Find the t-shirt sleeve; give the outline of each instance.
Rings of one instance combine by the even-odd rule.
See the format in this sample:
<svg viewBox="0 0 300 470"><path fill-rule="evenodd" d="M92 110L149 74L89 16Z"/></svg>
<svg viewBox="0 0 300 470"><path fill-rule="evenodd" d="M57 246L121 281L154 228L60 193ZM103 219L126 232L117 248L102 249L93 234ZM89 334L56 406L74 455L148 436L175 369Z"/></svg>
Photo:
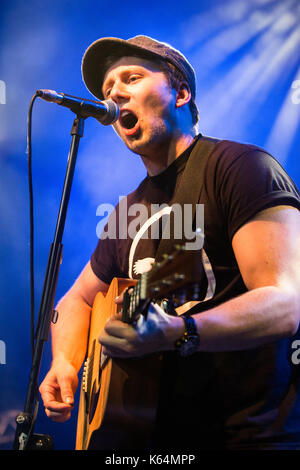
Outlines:
<svg viewBox="0 0 300 470"><path fill-rule="evenodd" d="M143 181L138 188L128 195L121 199L109 216L108 220L103 229L96 247L91 257L91 267L96 276L109 285L114 277L123 278L128 278L128 250L132 239L127 234L129 217L128 216L128 208L136 198L136 194L143 183Z"/></svg>
<svg viewBox="0 0 300 470"><path fill-rule="evenodd" d="M116 261L115 240L107 239L103 240L99 239L96 247L91 257L91 267L94 273L99 279L108 284L112 281L113 277L118 277L118 270Z"/></svg>
<svg viewBox="0 0 300 470"><path fill-rule="evenodd" d="M116 208L110 216L101 234L96 247L91 257L91 267L95 275L104 282L108 284L111 282L114 277L123 277L120 271L117 242L116 236L113 232L117 229L114 228L114 220L116 220ZM110 230L112 226L114 230Z"/></svg>
<svg viewBox="0 0 300 470"><path fill-rule="evenodd" d="M225 154L218 162L216 184L219 189L217 199L218 203L222 208L222 212L226 221L227 229L230 241L238 229L262 210L279 205L285 205L292 206L300 210L300 194L298 189L295 184L282 167L270 154L260 149L249 149L229 157Z"/></svg>

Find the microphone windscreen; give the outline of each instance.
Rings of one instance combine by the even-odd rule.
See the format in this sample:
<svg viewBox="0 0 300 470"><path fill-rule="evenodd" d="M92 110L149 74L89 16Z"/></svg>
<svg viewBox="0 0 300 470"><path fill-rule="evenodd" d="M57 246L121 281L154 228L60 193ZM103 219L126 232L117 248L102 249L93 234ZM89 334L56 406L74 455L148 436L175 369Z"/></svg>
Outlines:
<svg viewBox="0 0 300 470"><path fill-rule="evenodd" d="M120 113L119 108L115 102L113 100L109 99L102 102L106 104L108 111L104 116L98 119L101 124L106 125L110 125L117 121Z"/></svg>

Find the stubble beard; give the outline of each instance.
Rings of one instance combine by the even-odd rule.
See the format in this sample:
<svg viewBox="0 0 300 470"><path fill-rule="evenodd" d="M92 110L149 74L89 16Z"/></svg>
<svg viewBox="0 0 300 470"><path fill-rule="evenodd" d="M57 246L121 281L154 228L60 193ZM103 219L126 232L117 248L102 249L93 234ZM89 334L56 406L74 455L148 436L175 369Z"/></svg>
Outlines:
<svg viewBox="0 0 300 470"><path fill-rule="evenodd" d="M140 130L138 135L130 137L128 139L125 143L128 148L134 153L142 157L152 160L158 160L161 154L164 154L169 145L171 138L169 130L165 122L161 122L154 126L153 126L149 132L147 132Z"/></svg>

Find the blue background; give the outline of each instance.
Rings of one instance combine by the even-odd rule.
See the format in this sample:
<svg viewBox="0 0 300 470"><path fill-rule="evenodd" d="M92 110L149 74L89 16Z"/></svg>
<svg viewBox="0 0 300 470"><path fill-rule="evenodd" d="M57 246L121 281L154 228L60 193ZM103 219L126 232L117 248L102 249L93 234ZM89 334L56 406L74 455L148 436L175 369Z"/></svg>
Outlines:
<svg viewBox="0 0 300 470"><path fill-rule="evenodd" d="M264 147L277 158L300 187L299 143L300 98L300 0L186 0L177 4L173 0L145 2L140 1L78 0L1 0L0 7L0 231L0 313L0 342L2 354L0 360L0 449L11 449L14 435L14 417L24 406L30 366L29 228L29 208L26 147L27 116L30 100L37 89L46 88L92 99L81 79L81 58L89 44L100 37L111 36L126 38L139 34L145 34L170 43L184 53L194 66L198 81L197 101L200 112L200 131L208 135L252 143ZM64 254L56 294L58 300L71 285L89 258L97 242L96 227L100 220L95 211L99 205L105 203L115 204L119 197L134 189L145 173L139 158L124 148L111 127L102 126L90 117L85 124L85 132L80 146L63 240ZM74 116L69 110L38 99L33 107L33 178L34 188L36 305L38 309L50 244L53 238L71 138L70 132ZM56 449L73 449L75 444L76 412L68 423L56 424L47 419L41 406L34 431L52 435ZM46 342L40 376L42 380L50 364L50 344Z"/></svg>

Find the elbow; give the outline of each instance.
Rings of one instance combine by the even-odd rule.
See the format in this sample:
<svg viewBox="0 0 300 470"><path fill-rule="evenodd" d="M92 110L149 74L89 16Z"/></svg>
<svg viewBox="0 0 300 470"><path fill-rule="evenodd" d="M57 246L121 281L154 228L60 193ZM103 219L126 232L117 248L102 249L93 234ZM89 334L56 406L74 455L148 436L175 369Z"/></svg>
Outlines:
<svg viewBox="0 0 300 470"><path fill-rule="evenodd" d="M298 311L297 316L296 315L291 319L290 326L290 332L289 336L294 336L298 332L299 326L299 313Z"/></svg>
<svg viewBox="0 0 300 470"><path fill-rule="evenodd" d="M300 323L300 289L299 293L293 284L289 283L269 286L269 290L271 303L269 305L269 311L272 311L270 327L271 336L279 338L290 337L294 336L298 331Z"/></svg>
<svg viewBox="0 0 300 470"><path fill-rule="evenodd" d="M298 319L294 317L290 318L286 325L286 329L285 336L290 337L296 335L297 332L299 328L299 319Z"/></svg>
<svg viewBox="0 0 300 470"><path fill-rule="evenodd" d="M284 320L284 336L294 336L297 332L299 328L300 318L300 297L299 293L289 293L287 297L286 308L282 311L285 311Z"/></svg>

